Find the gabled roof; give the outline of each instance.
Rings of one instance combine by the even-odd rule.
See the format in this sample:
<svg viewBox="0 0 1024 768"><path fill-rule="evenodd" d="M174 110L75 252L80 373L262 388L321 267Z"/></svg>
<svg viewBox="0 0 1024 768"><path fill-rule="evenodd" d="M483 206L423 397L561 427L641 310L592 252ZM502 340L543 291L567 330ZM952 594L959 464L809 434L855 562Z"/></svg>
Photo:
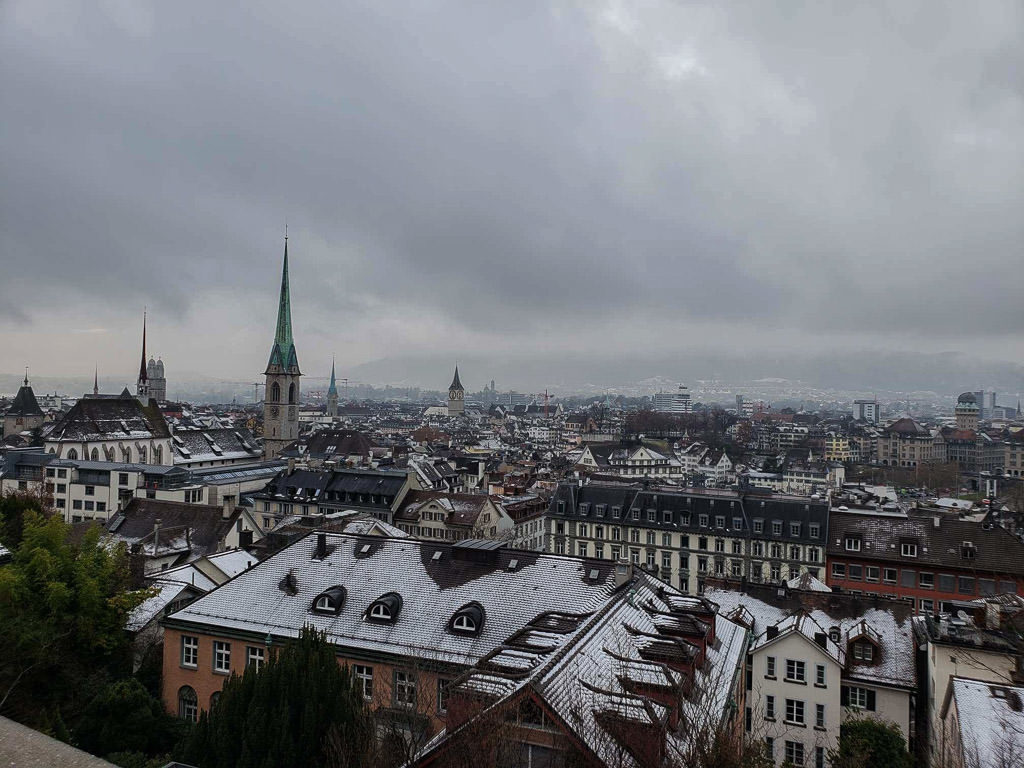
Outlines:
<svg viewBox="0 0 1024 768"><path fill-rule="evenodd" d="M126 391L122 395L114 397L104 396L87 396L82 398L56 422L45 438L50 441L77 441L164 438L169 437L169 429L158 407L142 404Z"/></svg>
<svg viewBox="0 0 1024 768"><path fill-rule="evenodd" d="M475 525L479 516L488 504L489 497L482 494L449 493L433 491L410 490L403 499L401 506L395 512L395 520L413 521L419 519L420 512L425 506L434 503L446 512L446 524L471 527Z"/></svg>
<svg viewBox="0 0 1024 768"><path fill-rule="evenodd" d="M956 706L959 729L959 741L966 764L980 768L1001 768L1013 764L1024 755L1024 686L1012 686L953 677L942 712L944 719L952 702Z"/></svg>

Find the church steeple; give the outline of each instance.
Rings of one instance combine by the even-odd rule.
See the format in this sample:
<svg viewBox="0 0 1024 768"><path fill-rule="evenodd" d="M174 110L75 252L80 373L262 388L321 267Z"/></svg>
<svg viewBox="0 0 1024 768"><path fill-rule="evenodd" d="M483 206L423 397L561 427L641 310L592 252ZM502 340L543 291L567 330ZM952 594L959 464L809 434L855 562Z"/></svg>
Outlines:
<svg viewBox="0 0 1024 768"><path fill-rule="evenodd" d="M148 405L150 398L150 386L147 366L146 349L146 327L147 313L144 308L144 317L142 337L142 350L139 377L138 376L136 398L144 405Z"/></svg>
<svg viewBox="0 0 1024 768"><path fill-rule="evenodd" d="M335 364L333 357L332 358L332 367L329 386L328 391L328 396L337 396L338 393L336 381Z"/></svg>
<svg viewBox="0 0 1024 768"><path fill-rule="evenodd" d="M293 337L291 318L288 264L288 239L286 234L277 320L275 336L266 371L267 374L285 372L298 375L300 372Z"/></svg>
<svg viewBox="0 0 1024 768"><path fill-rule="evenodd" d="M96 396L99 394L98 379L98 365L96 365L94 371L94 380L93 395Z"/></svg>
<svg viewBox="0 0 1024 768"><path fill-rule="evenodd" d="M329 387L327 393L327 416L333 419L337 417L338 405L338 391L336 381L335 362L332 356L332 367Z"/></svg>
<svg viewBox="0 0 1024 768"><path fill-rule="evenodd" d="M291 318L288 262L288 238L286 229L284 256L276 328L273 344L265 373L266 379L263 432L264 442L264 455L267 460L275 458L298 438L298 410L300 398L300 372L293 338Z"/></svg>

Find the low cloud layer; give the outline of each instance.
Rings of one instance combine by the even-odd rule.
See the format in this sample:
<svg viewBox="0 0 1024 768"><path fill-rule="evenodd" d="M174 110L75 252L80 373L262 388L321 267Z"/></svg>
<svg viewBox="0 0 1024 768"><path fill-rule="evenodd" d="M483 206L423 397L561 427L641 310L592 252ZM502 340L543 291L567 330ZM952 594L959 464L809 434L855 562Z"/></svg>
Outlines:
<svg viewBox="0 0 1024 768"><path fill-rule="evenodd" d="M228 4L14 0L0 6L0 245L6 278L0 283L0 326L12 371L27 363L56 375L100 368L131 370L143 305L150 308L153 347L177 370L244 380L261 372L269 348L285 219L289 222L294 315L300 358L309 373L326 368L333 353L343 369L406 356L415 382L423 352L490 360L550 358L553 369L573 359L678 358L696 350L825 352L906 349L1018 361L1024 354L1024 216L1024 12L1019 3L820 3L782 11L770 4L580 2ZM541 387L547 382L533 373L515 387Z"/></svg>

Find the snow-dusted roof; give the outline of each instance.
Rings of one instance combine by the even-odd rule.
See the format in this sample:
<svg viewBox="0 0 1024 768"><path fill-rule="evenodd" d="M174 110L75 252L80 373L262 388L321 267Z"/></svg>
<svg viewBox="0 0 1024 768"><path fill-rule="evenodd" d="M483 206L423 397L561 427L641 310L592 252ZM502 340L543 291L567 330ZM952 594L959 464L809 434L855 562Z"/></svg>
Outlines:
<svg viewBox="0 0 1024 768"><path fill-rule="evenodd" d="M952 697L956 707L959 721L960 741L963 747L966 764L975 768L1004 768L1024 758L1024 686L1008 686L954 677L952 683Z"/></svg>
<svg viewBox="0 0 1024 768"><path fill-rule="evenodd" d="M544 611L593 612L606 601L613 584L613 563L585 562L568 557L497 548L487 556L462 557L460 546L401 538L371 537L326 533L329 555L323 560L315 559L316 534L303 538L176 613L168 620L178 626L201 625L294 638L306 623L326 632L329 640L340 646L464 665L472 665L517 630ZM447 627L452 615L472 600L482 604L487 616L479 635L472 637L453 634ZM363 620L369 605L388 591L402 594L403 606L394 624L384 625ZM345 608L336 616L315 615L308 610L316 595L337 584L347 588ZM279 588L279 582L293 572L298 592L293 596Z"/></svg>
<svg viewBox="0 0 1024 768"><path fill-rule="evenodd" d="M189 585L180 581L175 581L160 579L147 585L157 590L155 594L144 601L129 614L125 627L129 632L136 632L140 630L155 618L183 592L188 589Z"/></svg>

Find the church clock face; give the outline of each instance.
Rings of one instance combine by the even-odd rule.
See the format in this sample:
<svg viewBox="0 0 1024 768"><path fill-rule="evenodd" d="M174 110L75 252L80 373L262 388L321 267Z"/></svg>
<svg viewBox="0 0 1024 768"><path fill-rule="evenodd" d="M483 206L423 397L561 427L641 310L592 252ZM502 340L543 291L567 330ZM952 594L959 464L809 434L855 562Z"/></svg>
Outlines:
<svg viewBox="0 0 1024 768"><path fill-rule="evenodd" d="M463 392L452 388L449 392L449 400L463 400Z"/></svg>

